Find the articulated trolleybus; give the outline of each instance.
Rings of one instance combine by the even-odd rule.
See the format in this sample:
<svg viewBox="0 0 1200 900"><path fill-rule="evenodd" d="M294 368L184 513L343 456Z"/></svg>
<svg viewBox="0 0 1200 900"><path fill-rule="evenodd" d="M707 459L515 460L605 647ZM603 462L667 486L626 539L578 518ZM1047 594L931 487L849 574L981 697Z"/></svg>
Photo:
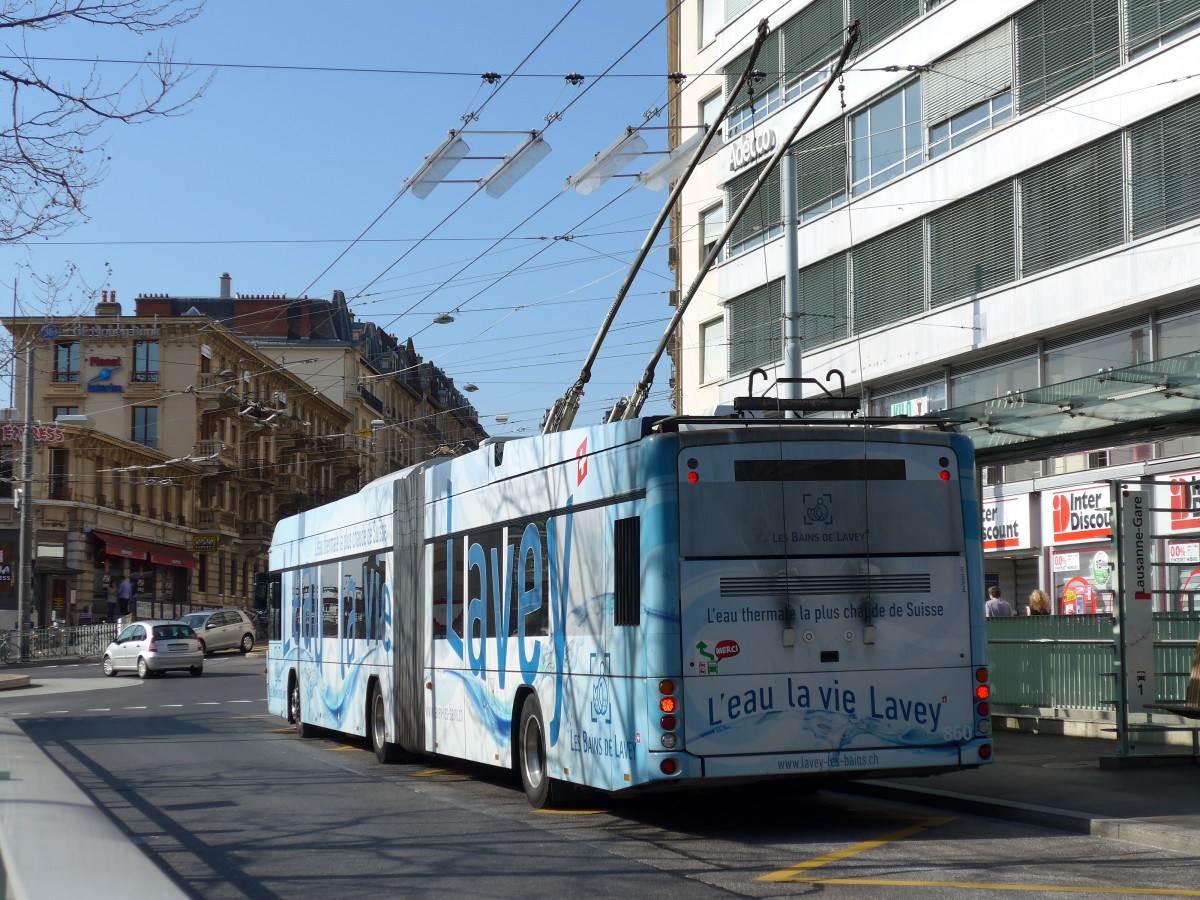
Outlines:
<svg viewBox="0 0 1200 900"><path fill-rule="evenodd" d="M610 792L790 777L816 779L925 774L985 764L991 759L979 510L971 444L960 435L888 427L685 417L638 419L490 444L458 458L429 462L377 479L356 494L279 522L270 551L275 633L269 644L269 704L304 736L316 727L368 737L381 761L428 753L517 770L533 806L546 806L575 784Z"/></svg>

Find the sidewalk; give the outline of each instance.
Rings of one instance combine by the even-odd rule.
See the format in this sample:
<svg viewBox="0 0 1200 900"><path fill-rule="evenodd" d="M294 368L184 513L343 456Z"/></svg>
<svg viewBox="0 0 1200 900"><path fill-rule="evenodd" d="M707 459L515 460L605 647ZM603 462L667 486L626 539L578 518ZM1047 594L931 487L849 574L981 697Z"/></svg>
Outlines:
<svg viewBox="0 0 1200 900"><path fill-rule="evenodd" d="M1146 754L1160 757L1152 764L1142 755L1118 768L1117 741L1000 731L994 734L995 762L992 766L930 777L868 780L847 786L846 790L1071 831L1132 842L1156 848L1200 855L1200 769L1189 748L1145 748Z"/></svg>

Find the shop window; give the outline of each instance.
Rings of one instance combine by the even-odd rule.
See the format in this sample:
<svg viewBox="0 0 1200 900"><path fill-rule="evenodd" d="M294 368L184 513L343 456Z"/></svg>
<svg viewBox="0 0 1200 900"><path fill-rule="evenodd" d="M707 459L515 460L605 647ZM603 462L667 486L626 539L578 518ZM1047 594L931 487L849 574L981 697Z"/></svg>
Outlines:
<svg viewBox="0 0 1200 900"><path fill-rule="evenodd" d="M1149 341L1147 328L1139 326L1048 350L1045 355L1047 384L1055 384L1068 380L1096 374L1111 368L1124 368L1149 361Z"/></svg>
<svg viewBox="0 0 1200 900"><path fill-rule="evenodd" d="M1016 393L1039 387L1039 369L1037 357L1032 354L1025 358L962 374L955 373L951 379L953 403L955 407L994 399L1010 393Z"/></svg>

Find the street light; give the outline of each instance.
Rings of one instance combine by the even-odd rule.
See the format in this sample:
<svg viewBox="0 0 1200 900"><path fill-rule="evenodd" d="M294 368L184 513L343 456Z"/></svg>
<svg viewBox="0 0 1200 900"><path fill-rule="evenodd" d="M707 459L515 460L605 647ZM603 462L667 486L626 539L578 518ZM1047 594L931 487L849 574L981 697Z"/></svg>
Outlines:
<svg viewBox="0 0 1200 900"><path fill-rule="evenodd" d="M631 127L627 127L626 133L604 150L596 154L594 158L578 172L566 180L566 187L573 187L576 192L582 195L589 195L609 179L633 162L647 150L647 144L638 132Z"/></svg>
<svg viewBox="0 0 1200 900"><path fill-rule="evenodd" d="M663 158L637 177L638 183L653 191L661 190L677 179L691 160L705 135L705 131L701 129L669 152Z"/></svg>
<svg viewBox="0 0 1200 900"><path fill-rule="evenodd" d="M415 197L422 200L445 178L471 150L458 132L451 130L447 139L431 154L425 160L414 175L404 182L403 188L408 188Z"/></svg>
<svg viewBox="0 0 1200 900"><path fill-rule="evenodd" d="M504 157L500 165L481 182L487 194L494 198L499 198L530 171L533 167L551 152L551 146L544 141L540 132L531 130L526 141L517 149Z"/></svg>

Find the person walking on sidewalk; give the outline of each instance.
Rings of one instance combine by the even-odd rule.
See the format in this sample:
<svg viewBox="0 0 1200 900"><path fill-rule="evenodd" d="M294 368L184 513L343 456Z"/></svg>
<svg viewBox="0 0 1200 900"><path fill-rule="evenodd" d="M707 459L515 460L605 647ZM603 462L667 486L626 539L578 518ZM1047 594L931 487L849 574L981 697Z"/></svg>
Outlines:
<svg viewBox="0 0 1200 900"><path fill-rule="evenodd" d="M129 613L130 601L132 597L132 585L129 577L127 574L120 583L117 590L117 596L120 614L123 620Z"/></svg>
<svg viewBox="0 0 1200 900"><path fill-rule="evenodd" d="M1000 588L997 586L988 587L988 599L985 605L985 615L987 618L998 617L1010 617L1014 615L1012 607L1007 601L1002 598Z"/></svg>

